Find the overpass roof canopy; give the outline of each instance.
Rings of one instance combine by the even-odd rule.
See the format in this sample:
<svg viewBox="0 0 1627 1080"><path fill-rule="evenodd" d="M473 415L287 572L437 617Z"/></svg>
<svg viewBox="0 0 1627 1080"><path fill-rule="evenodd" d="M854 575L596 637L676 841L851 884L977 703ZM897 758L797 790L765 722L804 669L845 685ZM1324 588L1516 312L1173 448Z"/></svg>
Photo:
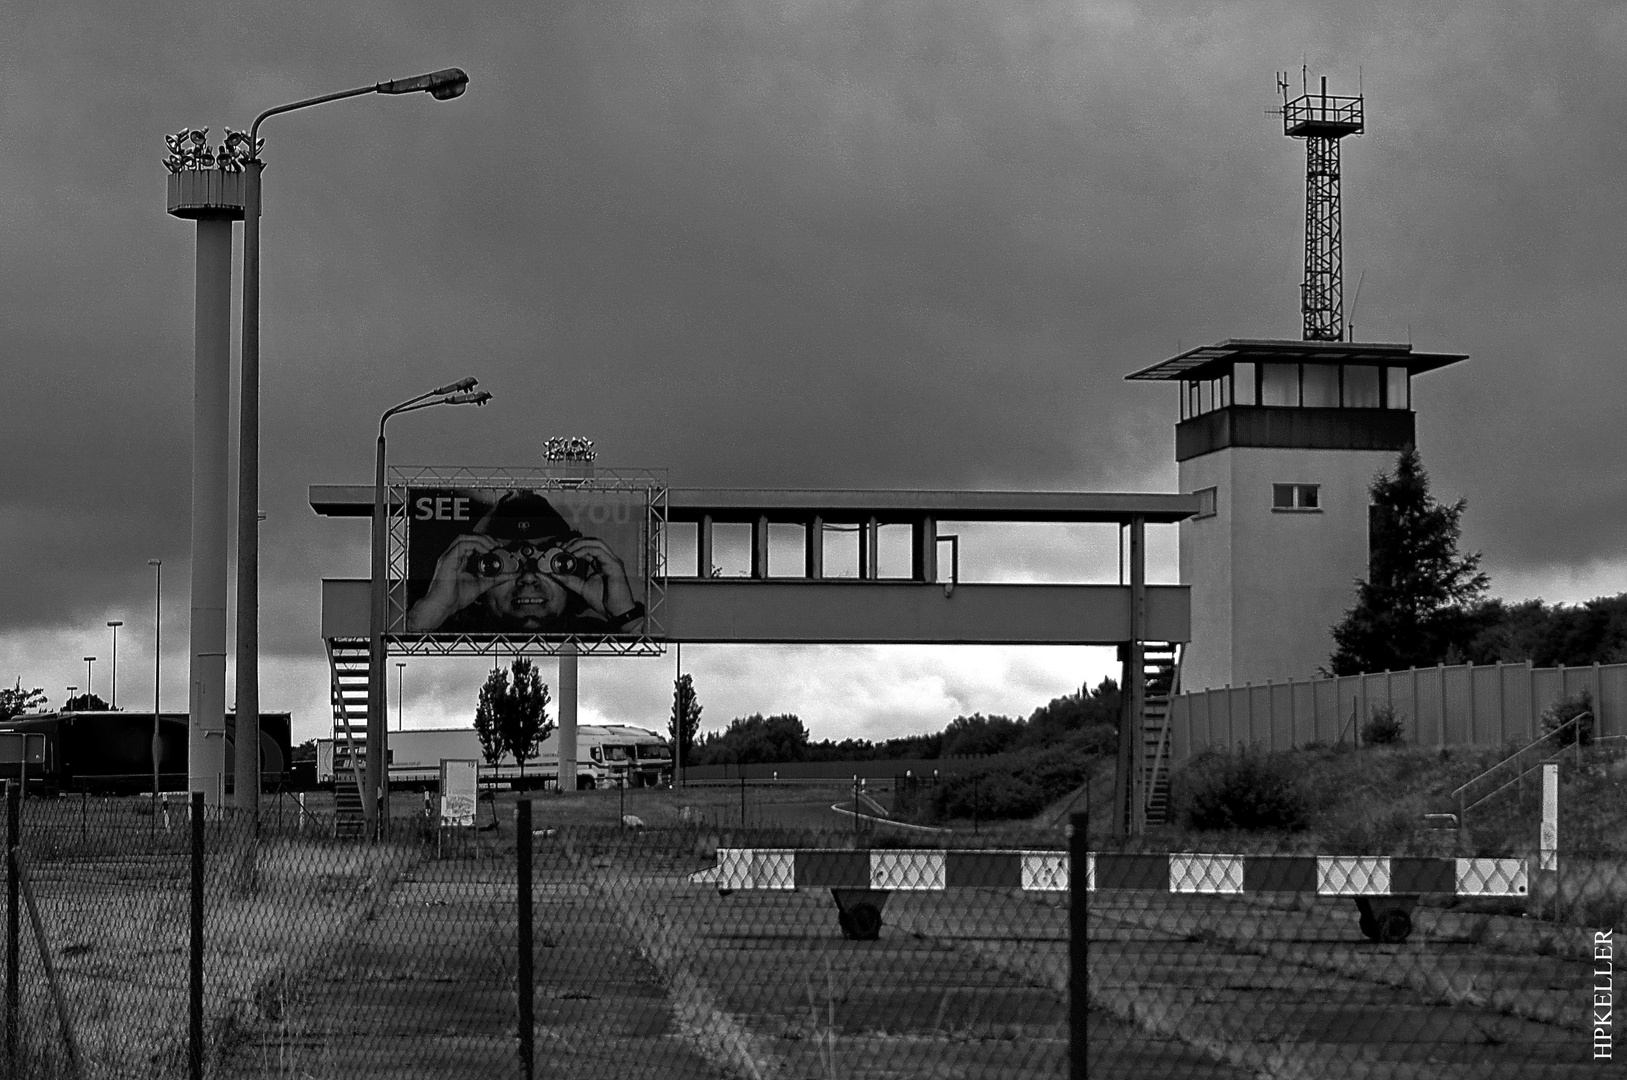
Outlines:
<svg viewBox="0 0 1627 1080"><path fill-rule="evenodd" d="M667 517L673 521L699 521L704 515L715 521L750 521L761 517L778 522L810 521L814 517L836 522L876 519L881 522L911 521L926 516L945 521L981 521L1078 523L1098 522L1127 524L1137 517L1149 523L1174 523L1199 512L1197 496L1183 494L1090 492L727 488L667 488ZM318 515L340 517L369 517L373 509L373 488L368 485L311 485L309 502Z"/></svg>
<svg viewBox="0 0 1627 1080"><path fill-rule="evenodd" d="M1235 363L1311 363L1405 367L1410 375L1416 375L1468 359L1467 354L1422 352L1405 343L1394 343L1257 339L1228 339L1215 344L1197 347L1126 376L1129 381L1166 381L1214 378L1226 374Z"/></svg>

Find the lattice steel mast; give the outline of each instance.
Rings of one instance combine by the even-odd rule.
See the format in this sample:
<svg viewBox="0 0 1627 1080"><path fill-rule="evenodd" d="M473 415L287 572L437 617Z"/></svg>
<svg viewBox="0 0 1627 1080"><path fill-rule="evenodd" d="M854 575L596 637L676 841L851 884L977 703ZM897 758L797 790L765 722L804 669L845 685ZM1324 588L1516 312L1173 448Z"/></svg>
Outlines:
<svg viewBox="0 0 1627 1080"><path fill-rule="evenodd" d="M1340 139L1364 132L1363 96L1332 96L1327 93L1327 77L1321 77L1320 94L1311 95L1302 75L1302 96L1289 101L1287 73L1278 73L1278 87L1284 101L1281 111L1286 136L1307 140L1304 279L1300 290L1304 340L1343 341L1345 330L1342 296L1342 233L1340 187Z"/></svg>

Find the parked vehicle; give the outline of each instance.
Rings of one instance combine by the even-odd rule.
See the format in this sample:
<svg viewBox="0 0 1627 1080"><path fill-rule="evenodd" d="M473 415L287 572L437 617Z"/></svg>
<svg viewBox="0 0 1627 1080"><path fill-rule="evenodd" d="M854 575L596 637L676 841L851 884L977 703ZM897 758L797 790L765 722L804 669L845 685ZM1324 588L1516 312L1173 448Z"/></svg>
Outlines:
<svg viewBox="0 0 1627 1080"><path fill-rule="evenodd" d="M47 739L44 766L29 766L29 792L85 791L109 794L151 792L153 773L152 742L153 713L122 711L75 711L20 715L0 725L0 730L43 733ZM272 791L290 782L290 713L261 713L260 748L262 790ZM183 713L160 713L160 789L184 792L188 787L188 716ZM234 768L235 714L227 713L225 769L229 787ZM18 765L0 765L0 778L17 778Z"/></svg>
<svg viewBox="0 0 1627 1080"><path fill-rule="evenodd" d="M393 787L432 787L439 782L441 759L480 761L482 778L527 787L551 787L556 783L558 770L557 731L542 743L537 757L526 760L523 769L506 753L494 768L486 763L474 728L400 730L388 733L388 779ZM619 786L657 786L671 782L672 760L667 742L656 731L625 725L581 725L577 729L577 789L589 789ZM332 785L336 771L349 771L352 767L346 740L317 739L317 783Z"/></svg>

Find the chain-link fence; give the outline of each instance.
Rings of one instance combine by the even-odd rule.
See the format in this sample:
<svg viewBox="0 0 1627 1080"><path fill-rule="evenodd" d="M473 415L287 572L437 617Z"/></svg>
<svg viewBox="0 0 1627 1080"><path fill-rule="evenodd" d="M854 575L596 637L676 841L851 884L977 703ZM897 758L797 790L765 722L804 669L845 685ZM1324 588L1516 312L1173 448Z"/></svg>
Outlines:
<svg viewBox="0 0 1627 1080"><path fill-rule="evenodd" d="M1565 857L1557 874L1527 860L1122 852L1050 836L929 839L694 822L672 829L555 826L551 796L480 815L481 828L442 830L428 814L398 825L390 842L335 841L320 818L266 810L259 829L139 798L11 801L6 1001L8 1075L20 1077L756 1077L760 1078L999 1077L1560 1077L1607 1075L1614 1068L1614 932L1627 898L1627 875L1619 858Z"/></svg>

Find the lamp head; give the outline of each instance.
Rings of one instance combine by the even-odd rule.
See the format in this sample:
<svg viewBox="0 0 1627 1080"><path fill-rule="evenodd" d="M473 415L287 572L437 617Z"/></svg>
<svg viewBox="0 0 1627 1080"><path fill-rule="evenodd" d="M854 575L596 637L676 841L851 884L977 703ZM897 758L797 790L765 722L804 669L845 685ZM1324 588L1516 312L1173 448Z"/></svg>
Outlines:
<svg viewBox="0 0 1627 1080"><path fill-rule="evenodd" d="M162 560L158 559L149 559L147 562L148 565L155 566L162 566Z"/></svg>
<svg viewBox="0 0 1627 1080"><path fill-rule="evenodd" d="M113 620L112 621L108 621L106 625L110 627L118 627L123 625L123 620Z"/></svg>
<svg viewBox="0 0 1627 1080"><path fill-rule="evenodd" d="M432 391L432 395L444 395L469 390L478 385L478 380L473 377L467 377L454 383L443 386Z"/></svg>
<svg viewBox="0 0 1627 1080"><path fill-rule="evenodd" d="M492 398L491 393L484 391L476 391L451 394L444 398L443 403L451 405L472 404L479 406L484 404Z"/></svg>
<svg viewBox="0 0 1627 1080"><path fill-rule="evenodd" d="M392 80L376 84L375 89L378 93L401 94L422 91L429 93L438 100L446 100L463 95L469 80L467 74L460 68L449 68L405 79Z"/></svg>

